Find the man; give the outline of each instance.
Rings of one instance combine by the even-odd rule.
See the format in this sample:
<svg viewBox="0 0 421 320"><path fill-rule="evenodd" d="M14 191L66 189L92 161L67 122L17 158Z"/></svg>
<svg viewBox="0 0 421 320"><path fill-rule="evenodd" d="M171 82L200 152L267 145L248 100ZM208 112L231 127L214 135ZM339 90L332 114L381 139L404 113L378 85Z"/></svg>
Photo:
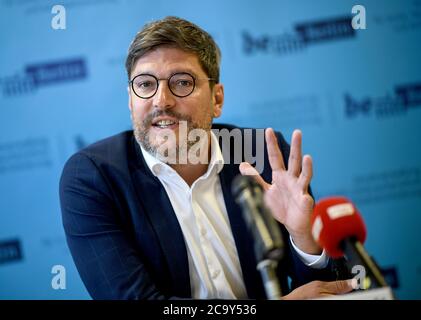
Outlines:
<svg viewBox="0 0 421 320"><path fill-rule="evenodd" d="M269 129L265 131L264 164L261 175L248 163L235 163L223 156L219 139L210 129L240 130L232 126L213 124L213 119L221 115L225 91L219 80L220 51L211 36L197 26L183 19L168 17L146 25L136 36L129 49L126 65L129 80L128 93L133 129L93 144L73 155L65 165L60 183L60 195L64 227L69 247L83 282L93 299L150 299L193 298L252 299L265 298L262 281L256 267L252 236L231 193L232 181L237 174L253 175L265 190L265 199L283 233L287 249L277 271L283 292L289 292L288 277L294 290L283 298L312 298L324 295L345 293L352 289L349 281L322 282L312 280L334 280L338 277L333 272L333 265L311 237L309 220L314 202L308 190L312 174L312 162L310 156L301 156L301 133L295 130L291 143L291 151L282 136ZM235 158L235 148L229 147L229 154ZM195 131L197 139L189 139ZM257 150L258 140L253 147Z"/></svg>

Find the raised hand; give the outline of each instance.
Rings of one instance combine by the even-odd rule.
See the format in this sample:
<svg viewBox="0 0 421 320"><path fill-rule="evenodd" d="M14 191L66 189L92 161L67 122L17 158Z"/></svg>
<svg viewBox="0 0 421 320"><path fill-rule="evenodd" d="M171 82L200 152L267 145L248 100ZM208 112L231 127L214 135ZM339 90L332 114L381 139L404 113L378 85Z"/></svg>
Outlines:
<svg viewBox="0 0 421 320"><path fill-rule="evenodd" d="M320 254L321 250L311 235L310 217L313 210L314 201L308 192L308 188L311 180L313 167L311 157L308 155L302 157L302 136L301 131L295 130L292 134L290 155L288 161L288 170L286 170L281 152L273 129L270 128L265 131L269 160L272 170L272 183L267 183L249 163L244 162L240 164L240 172L244 175L252 175L256 180L265 190L265 202L276 220L285 225L295 244L303 251L310 254Z"/></svg>

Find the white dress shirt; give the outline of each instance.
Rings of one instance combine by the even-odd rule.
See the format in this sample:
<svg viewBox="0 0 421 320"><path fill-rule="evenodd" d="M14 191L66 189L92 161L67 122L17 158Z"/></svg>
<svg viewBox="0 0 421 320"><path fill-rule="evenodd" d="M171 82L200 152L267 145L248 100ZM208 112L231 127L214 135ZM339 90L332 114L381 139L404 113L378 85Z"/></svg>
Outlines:
<svg viewBox="0 0 421 320"><path fill-rule="evenodd" d="M247 295L236 246L230 225L219 178L219 174L225 163L216 136L211 131L211 157L207 171L193 183L191 187L183 180L173 168L157 159L142 148L141 149L146 162L153 174L160 180L166 191L178 220L183 234L187 250L192 299L246 299ZM293 247L305 264L314 268L323 268L327 263L327 258L324 252L320 255L310 255L303 252L296 247L291 239Z"/></svg>

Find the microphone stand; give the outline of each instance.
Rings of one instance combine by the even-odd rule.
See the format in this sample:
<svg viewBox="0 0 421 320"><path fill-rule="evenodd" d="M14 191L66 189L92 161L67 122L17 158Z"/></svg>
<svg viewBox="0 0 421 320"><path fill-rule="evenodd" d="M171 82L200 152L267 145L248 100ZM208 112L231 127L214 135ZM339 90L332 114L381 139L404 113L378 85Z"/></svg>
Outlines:
<svg viewBox="0 0 421 320"><path fill-rule="evenodd" d="M267 298L270 300L278 300L282 297L282 293L278 278L276 274L276 270L278 263L278 261L271 259L266 259L261 261L257 264L257 268L260 272L263 282Z"/></svg>
<svg viewBox="0 0 421 320"><path fill-rule="evenodd" d="M283 255L283 246L281 240L281 236L272 216L268 209L264 207L263 203L256 201L258 210L252 212L256 213L258 212L261 214L254 214L254 234L256 243L255 248L255 254L258 259L257 268L260 272L266 293L267 299L272 300L279 300L282 296L282 292L279 280L276 273L277 266ZM255 186L254 194L256 199L262 199L261 195L261 190Z"/></svg>
<svg viewBox="0 0 421 320"><path fill-rule="evenodd" d="M353 239L346 239L341 242L343 252L344 250L347 260L366 267L367 276L372 279L372 283L370 285L371 288L387 287L388 285L385 280L379 268L375 262L369 256L360 242Z"/></svg>
<svg viewBox="0 0 421 320"><path fill-rule="evenodd" d="M284 246L281 232L277 223L270 212L265 206L263 202L263 190L254 180L249 177L238 176L234 181L233 191L237 203L242 207L243 215L255 241L254 248L255 255L258 262L257 267L261 275L267 298L272 300L281 298L282 294L279 280L277 276L276 271L279 261L283 258L284 252Z"/></svg>

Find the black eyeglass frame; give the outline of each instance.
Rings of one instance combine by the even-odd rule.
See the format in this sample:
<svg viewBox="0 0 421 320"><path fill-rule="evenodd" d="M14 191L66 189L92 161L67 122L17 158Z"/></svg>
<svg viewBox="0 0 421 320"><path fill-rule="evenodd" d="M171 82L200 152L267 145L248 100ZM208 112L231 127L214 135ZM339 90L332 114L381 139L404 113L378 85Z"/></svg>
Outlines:
<svg viewBox="0 0 421 320"><path fill-rule="evenodd" d="M167 78L157 78L157 77L153 75L148 73L144 73L136 75L133 79L129 81L129 83L135 95L142 99L149 99L153 97L157 92L159 88L160 82L160 81L165 80L169 83L170 79L174 76L179 75L184 75L182 74L189 75L193 80L193 86L191 90L191 92L186 95L178 95L174 93L169 85L168 86L169 89L172 94L177 97L182 98L186 97L192 94L193 93L196 86L196 80L216 81L216 79L210 78L195 78L194 76L187 72L177 72L172 74ZM140 76L149 76L155 79L155 80L157 84L155 91L150 96L144 97L140 96L136 91L134 87L134 80Z"/></svg>

